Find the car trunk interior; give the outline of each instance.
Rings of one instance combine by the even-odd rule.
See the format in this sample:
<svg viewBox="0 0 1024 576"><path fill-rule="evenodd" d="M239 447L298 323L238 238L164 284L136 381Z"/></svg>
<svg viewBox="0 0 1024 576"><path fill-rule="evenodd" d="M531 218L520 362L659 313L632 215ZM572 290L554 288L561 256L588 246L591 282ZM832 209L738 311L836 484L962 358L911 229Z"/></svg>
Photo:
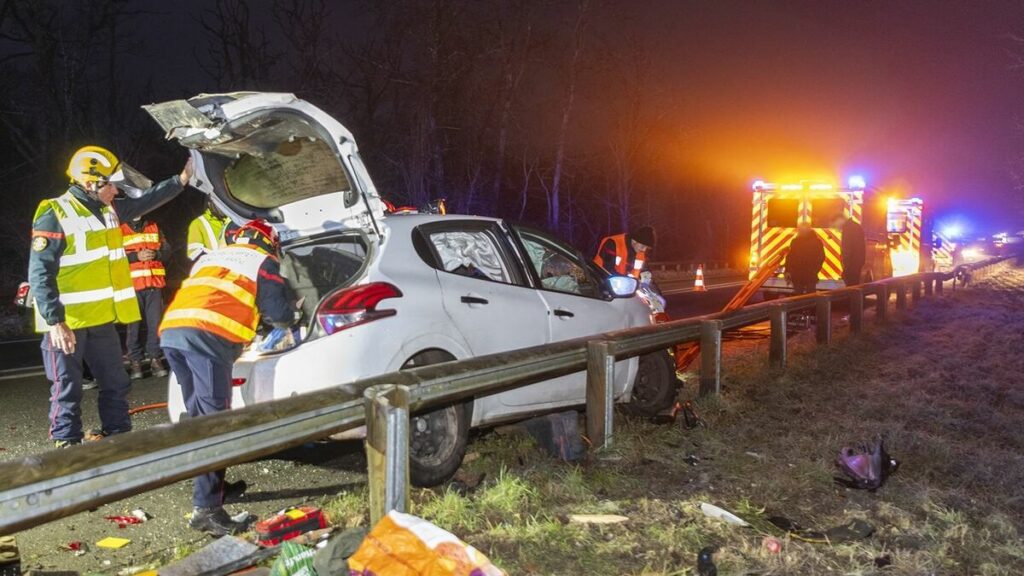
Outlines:
<svg viewBox="0 0 1024 576"><path fill-rule="evenodd" d="M356 232L350 232L313 238L286 246L281 259L281 271L297 298L303 299L302 305L303 321L307 322L312 319L319 303L323 298L335 290L351 283L359 277L367 261L367 249L368 243L364 235Z"/></svg>

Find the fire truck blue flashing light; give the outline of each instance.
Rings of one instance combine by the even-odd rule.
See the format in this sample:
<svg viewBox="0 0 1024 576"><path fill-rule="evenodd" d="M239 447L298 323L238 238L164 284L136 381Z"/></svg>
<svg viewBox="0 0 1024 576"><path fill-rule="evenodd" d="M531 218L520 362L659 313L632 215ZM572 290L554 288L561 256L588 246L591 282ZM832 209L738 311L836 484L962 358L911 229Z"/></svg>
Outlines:
<svg viewBox="0 0 1024 576"><path fill-rule="evenodd" d="M946 238L951 239L955 239L961 236L963 231L961 226L956 224L952 224L954 225L949 225L943 228L942 233Z"/></svg>
<svg viewBox="0 0 1024 576"><path fill-rule="evenodd" d="M848 187L851 189L864 189L866 186L866 182L863 176L855 175L848 178Z"/></svg>

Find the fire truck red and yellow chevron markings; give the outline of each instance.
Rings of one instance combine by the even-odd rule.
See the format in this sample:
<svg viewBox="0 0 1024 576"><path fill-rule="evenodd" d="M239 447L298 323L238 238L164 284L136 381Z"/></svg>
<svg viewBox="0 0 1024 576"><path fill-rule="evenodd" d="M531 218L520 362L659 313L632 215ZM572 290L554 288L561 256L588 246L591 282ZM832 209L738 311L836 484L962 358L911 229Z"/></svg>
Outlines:
<svg viewBox="0 0 1024 576"><path fill-rule="evenodd" d="M789 228L776 228L766 228L762 240L760 255L760 262L767 262L773 258L781 249L788 246L795 236L795 229Z"/></svg>
<svg viewBox="0 0 1024 576"><path fill-rule="evenodd" d="M841 247L839 236L835 230L829 229L815 229L816 234L821 240L824 246L825 256L825 260L821 271L819 274L819 279L826 280L839 280L842 276L842 270Z"/></svg>

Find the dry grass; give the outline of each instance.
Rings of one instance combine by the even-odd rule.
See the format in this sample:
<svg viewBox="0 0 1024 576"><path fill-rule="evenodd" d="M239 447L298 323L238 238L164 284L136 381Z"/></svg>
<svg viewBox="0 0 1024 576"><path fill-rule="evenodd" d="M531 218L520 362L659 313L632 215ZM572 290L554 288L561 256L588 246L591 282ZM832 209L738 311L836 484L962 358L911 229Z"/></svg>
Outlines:
<svg viewBox="0 0 1024 576"><path fill-rule="evenodd" d="M470 445L481 456L465 468L488 474L482 487L466 497L451 490L417 492L415 512L456 533L485 552L511 574L696 574L695 555L704 545L718 545L719 574L1024 574L1024 388L1018 384L1024 363L1024 270L1006 266L995 279L981 281L970 289L927 300L880 328L870 326L860 337L848 337L840 329L831 348L819 349L806 334L791 340L790 367L785 373L766 369L767 342L727 352L724 396L698 405L710 428L695 431L617 419L616 449L607 456L577 467L560 464L541 454L527 438L489 434ZM782 553L772 555L762 546L762 534L703 517L697 506L703 500L743 514L766 510L821 529L858 517L877 528L874 536L855 544L823 545L782 538ZM834 485L832 460L839 448L884 433L890 452L903 463L899 473L877 493L845 490ZM631 518L624 524L600 527L566 523L567 513L617 513ZM890 556L893 565L877 569L875 558ZM701 460L694 466L683 460L692 454Z"/></svg>

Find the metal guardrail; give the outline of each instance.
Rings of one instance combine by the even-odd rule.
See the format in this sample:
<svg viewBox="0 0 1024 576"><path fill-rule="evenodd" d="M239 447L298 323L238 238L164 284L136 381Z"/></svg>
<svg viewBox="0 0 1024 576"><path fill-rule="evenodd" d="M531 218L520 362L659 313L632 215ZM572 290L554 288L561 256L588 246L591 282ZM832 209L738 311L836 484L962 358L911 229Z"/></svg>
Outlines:
<svg viewBox="0 0 1024 576"><path fill-rule="evenodd" d="M251 460L366 424L369 430L367 451L375 516L389 508L401 508L408 486L394 476L407 473L395 451L404 453L402 426L407 434L409 414L587 370L587 432L595 449L612 442L613 377L615 361L669 348L684 342L700 343L702 360L700 390L703 395L720 391L722 332L765 321L771 324L770 364L781 367L786 363L786 319L789 312L814 307L818 312L817 341L831 342L831 303L838 300L850 301L850 329L860 331L866 295L875 295L876 320L885 321L892 293L897 295L896 309L906 308L908 288L914 301L943 290L943 283L954 278L954 274L929 273L887 279L856 287L756 304L733 312L713 314L387 374L315 392L112 437L103 441L36 455L0 464L0 535L9 534L200 474ZM963 268L978 271L1007 258L1001 258Z"/></svg>

